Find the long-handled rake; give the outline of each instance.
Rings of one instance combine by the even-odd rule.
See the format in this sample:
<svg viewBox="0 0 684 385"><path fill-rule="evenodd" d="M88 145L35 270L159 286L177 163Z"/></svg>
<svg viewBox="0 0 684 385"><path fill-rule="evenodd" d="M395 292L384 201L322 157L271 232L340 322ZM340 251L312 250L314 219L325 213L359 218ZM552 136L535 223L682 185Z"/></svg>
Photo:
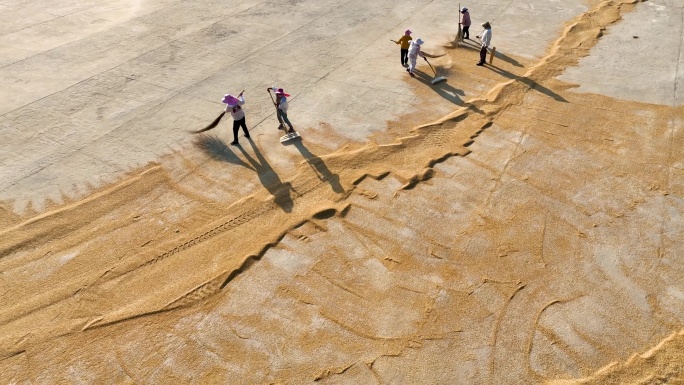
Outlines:
<svg viewBox="0 0 684 385"><path fill-rule="evenodd" d="M276 110L276 116L279 121L279 124L278 129L281 130L285 130L285 128L283 124L284 123L280 121L280 117L277 104L274 98L273 97L272 90L270 87L268 90L269 95L271 98L274 106Z"/></svg>
<svg viewBox="0 0 684 385"><path fill-rule="evenodd" d="M448 80L444 77L440 76L438 77L435 70L432 66L427 59L428 58L423 57L424 59L433 71L433 72L435 75L435 77L431 82L432 85Z"/></svg>
<svg viewBox="0 0 684 385"><path fill-rule="evenodd" d="M461 6L459 2L458 12L459 16L458 32L457 37L457 41L461 41L463 40L461 20Z"/></svg>

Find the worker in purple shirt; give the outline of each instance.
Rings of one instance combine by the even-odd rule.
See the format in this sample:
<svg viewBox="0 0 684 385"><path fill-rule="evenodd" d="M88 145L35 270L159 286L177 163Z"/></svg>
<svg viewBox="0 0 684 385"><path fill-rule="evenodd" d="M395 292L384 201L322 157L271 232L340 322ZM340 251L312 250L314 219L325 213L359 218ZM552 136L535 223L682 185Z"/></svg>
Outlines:
<svg viewBox="0 0 684 385"><path fill-rule="evenodd" d="M467 8L463 7L460 12L461 12L462 16L461 24L463 28L462 29L462 33L463 39L469 39L469 29L471 25L471 21L469 12Z"/></svg>

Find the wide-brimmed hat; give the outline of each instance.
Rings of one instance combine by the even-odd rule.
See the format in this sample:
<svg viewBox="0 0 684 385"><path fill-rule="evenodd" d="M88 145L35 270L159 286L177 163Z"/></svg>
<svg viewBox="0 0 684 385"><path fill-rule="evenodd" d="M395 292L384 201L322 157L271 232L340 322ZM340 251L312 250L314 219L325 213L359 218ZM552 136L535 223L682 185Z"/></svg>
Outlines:
<svg viewBox="0 0 684 385"><path fill-rule="evenodd" d="M482 27L487 28L491 28L491 26L489 22L484 22L483 24L482 22Z"/></svg>
<svg viewBox="0 0 684 385"><path fill-rule="evenodd" d="M468 11L469 10L465 7L464 6L461 10L461 13Z"/></svg>
<svg viewBox="0 0 684 385"><path fill-rule="evenodd" d="M415 44L420 45L421 45L425 42L420 38L418 38L415 42Z"/></svg>
<svg viewBox="0 0 684 385"><path fill-rule="evenodd" d="M283 89L284 88L277 88L275 92L276 95L282 95L287 97L291 95L285 93Z"/></svg>
<svg viewBox="0 0 684 385"><path fill-rule="evenodd" d="M229 94L225 94L222 100L222 103L224 103L232 107L238 104L239 100L236 97Z"/></svg>
<svg viewBox="0 0 684 385"><path fill-rule="evenodd" d="M405 31L405 35L409 35L413 32L412 31L408 29Z"/></svg>

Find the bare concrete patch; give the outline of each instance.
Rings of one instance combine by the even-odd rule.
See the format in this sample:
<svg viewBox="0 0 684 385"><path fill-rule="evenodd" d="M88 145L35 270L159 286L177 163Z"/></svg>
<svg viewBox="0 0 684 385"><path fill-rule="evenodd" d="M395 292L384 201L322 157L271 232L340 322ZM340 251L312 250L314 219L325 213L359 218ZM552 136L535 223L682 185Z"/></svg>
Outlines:
<svg viewBox="0 0 684 385"><path fill-rule="evenodd" d="M684 100L684 90L682 86L684 79L682 64L684 57L682 42L684 38L684 5L678 0L653 0L639 3L635 11L624 16L623 20L608 28L588 57L581 59L577 67L568 68L558 79L579 85L575 92L601 94L621 99L674 106L680 106Z"/></svg>

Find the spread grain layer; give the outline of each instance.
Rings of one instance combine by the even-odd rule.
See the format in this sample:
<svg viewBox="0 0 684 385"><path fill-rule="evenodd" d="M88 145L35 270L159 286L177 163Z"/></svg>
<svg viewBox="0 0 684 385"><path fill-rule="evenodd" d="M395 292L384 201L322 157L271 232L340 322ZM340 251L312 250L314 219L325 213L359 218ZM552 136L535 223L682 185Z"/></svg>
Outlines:
<svg viewBox="0 0 684 385"><path fill-rule="evenodd" d="M635 7L636 1L602 2L571 21L541 60L523 65L514 60L500 61L496 71L486 72L499 83L438 121L410 129L396 124L394 136L380 132L369 144L347 146L323 156L304 139L293 144L304 159L292 173L282 174L259 149L266 140L231 149L216 132L198 136L193 147L136 171L116 183L33 216L14 214L8 204L0 211L0 378L2 382L69 383L356 383L360 384L477 383L506 384L531 383L684 383L684 265L680 262L684 246L684 137L682 108L623 101L599 95L576 93L557 77L587 54L610 26ZM444 71L448 62L464 83L476 81L475 50L457 44L445 46L447 56L435 62ZM245 181L251 179L258 192L238 199L221 174L228 167L240 168ZM434 92L423 84L415 83L416 94Z"/></svg>

